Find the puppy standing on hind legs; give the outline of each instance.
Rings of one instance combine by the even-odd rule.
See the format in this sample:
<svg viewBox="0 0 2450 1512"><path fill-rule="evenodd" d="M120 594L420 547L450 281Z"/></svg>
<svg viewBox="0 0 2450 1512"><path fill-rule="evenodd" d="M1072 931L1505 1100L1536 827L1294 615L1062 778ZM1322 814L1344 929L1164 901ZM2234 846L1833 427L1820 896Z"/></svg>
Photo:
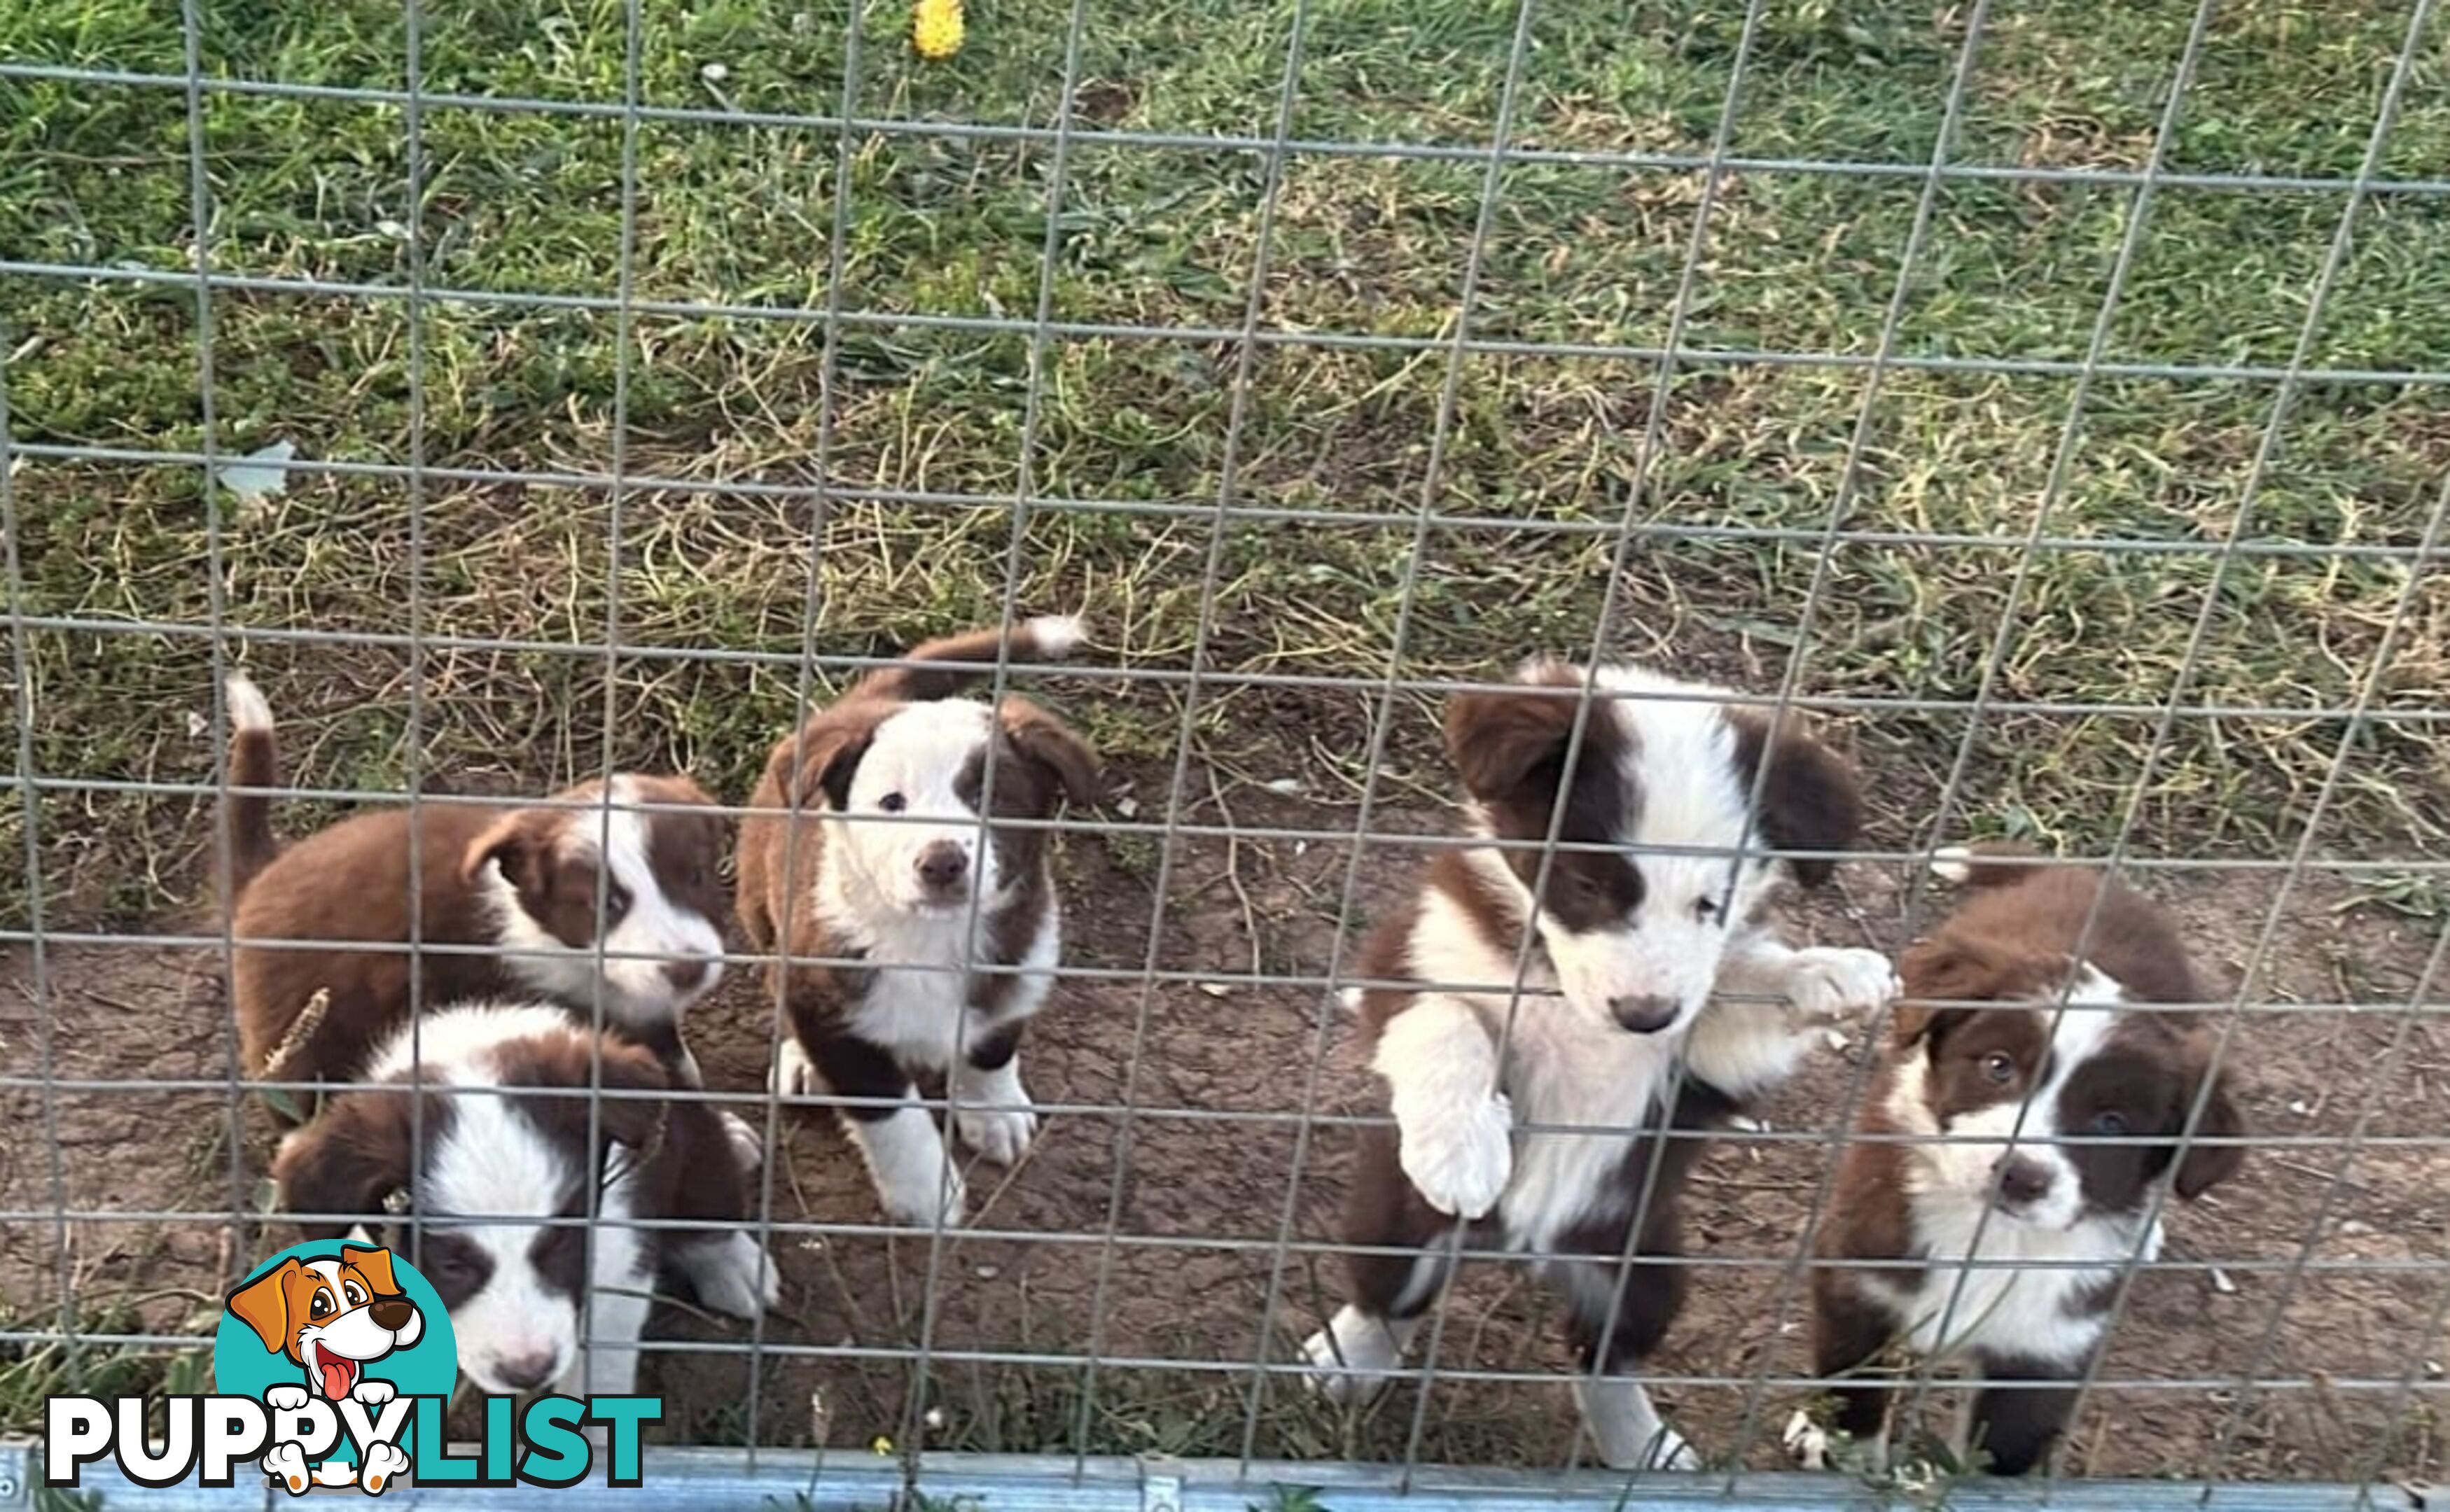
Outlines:
<svg viewBox="0 0 2450 1512"><path fill-rule="evenodd" d="M1408 910L1375 931L1360 959L1369 979L1490 986L1363 991L1360 1010L1397 1127L1366 1132L1345 1234L1352 1245L1397 1252L1352 1256L1352 1301L1303 1347L1320 1388L1347 1402L1372 1395L1396 1367L1449 1275L1444 1251L1456 1240L1528 1252L1567 1308L1585 1420L1606 1463L1622 1468L1697 1465L1692 1448L1661 1419L1636 1378L1682 1306L1680 1195L1704 1134L1796 1071L1818 1019L1880 1005L1895 990L1888 961L1874 951L1785 946L1769 914L1780 882L1826 881L1831 860L1740 851L1839 851L1854 842L1859 806L1851 771L1792 718L1774 735L1768 714L1729 705L1726 691L1639 670L1533 661L1518 673L1521 690L1457 697L1447 710L1447 746L1469 798L1473 832L1495 844L1439 855ZM1561 843L1533 901L1551 815L1562 813ZM1578 705L1593 699L1571 774L1565 761ZM1531 946L1522 997L1507 993L1527 935ZM1764 996L1773 1001L1713 1000L1721 992Z"/></svg>
<svg viewBox="0 0 2450 1512"><path fill-rule="evenodd" d="M1065 801L1086 804L1097 796L1099 763L1087 744L1048 711L1018 696L990 705L952 696L1005 661L1060 660L1080 638L1077 620L1041 616L1009 630L982 630L922 644L902 659L925 664L875 669L773 749L742 827L736 905L755 948L785 953L773 968L786 1031L771 1076L778 1092L865 1098L841 1110L892 1220L910 1225L959 1224L965 1207L962 1182L916 1084L921 1074L949 1077L960 1138L988 1159L1010 1166L1026 1152L1038 1124L1018 1063L1024 1028L1042 1004L1060 954L1060 918L1043 831L998 822L1050 820Z"/></svg>

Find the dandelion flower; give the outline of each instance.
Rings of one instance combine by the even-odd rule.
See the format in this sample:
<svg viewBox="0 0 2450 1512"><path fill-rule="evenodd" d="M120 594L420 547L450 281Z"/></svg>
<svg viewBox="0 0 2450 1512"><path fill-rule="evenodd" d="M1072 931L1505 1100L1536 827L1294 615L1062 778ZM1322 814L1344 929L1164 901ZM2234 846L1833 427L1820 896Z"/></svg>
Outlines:
<svg viewBox="0 0 2450 1512"><path fill-rule="evenodd" d="M912 36L914 48L923 57L933 60L948 59L962 48L964 32L962 0L916 0L913 12Z"/></svg>

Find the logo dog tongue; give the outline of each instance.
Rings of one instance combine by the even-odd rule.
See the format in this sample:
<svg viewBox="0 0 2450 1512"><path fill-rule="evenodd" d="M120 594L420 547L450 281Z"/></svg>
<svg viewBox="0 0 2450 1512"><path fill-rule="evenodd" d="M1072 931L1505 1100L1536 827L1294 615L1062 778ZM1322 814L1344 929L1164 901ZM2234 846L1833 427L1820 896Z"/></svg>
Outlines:
<svg viewBox="0 0 2450 1512"><path fill-rule="evenodd" d="M333 1354L321 1347L319 1341L316 1345L314 1366L325 1397L337 1401L346 1399L360 1372L360 1362Z"/></svg>

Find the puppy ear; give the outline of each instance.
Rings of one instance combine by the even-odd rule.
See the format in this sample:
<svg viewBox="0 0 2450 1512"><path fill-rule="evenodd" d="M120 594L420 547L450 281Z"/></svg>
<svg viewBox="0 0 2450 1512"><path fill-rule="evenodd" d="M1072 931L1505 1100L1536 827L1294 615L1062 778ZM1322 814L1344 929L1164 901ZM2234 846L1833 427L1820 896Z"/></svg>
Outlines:
<svg viewBox="0 0 2450 1512"><path fill-rule="evenodd" d="M1449 755L1468 793L1479 801L1495 803L1520 791L1546 766L1561 767L1581 701L1572 684L1557 683L1535 691L1457 694L1447 703L1443 732Z"/></svg>
<svg viewBox="0 0 2450 1512"><path fill-rule="evenodd" d="M254 1330L269 1352L285 1353L289 1347L290 1330L287 1315L288 1282L303 1268L293 1256L261 1277L235 1289L226 1300L226 1309Z"/></svg>
<svg viewBox="0 0 2450 1512"><path fill-rule="evenodd" d="M274 1159L273 1173L281 1207L286 1212L341 1215L337 1219L303 1220L297 1225L311 1239L340 1238L359 1223L377 1221L390 1193L406 1186L410 1178L409 1093L403 1089L371 1088L348 1093L331 1100L314 1121L284 1137Z"/></svg>
<svg viewBox="0 0 2450 1512"><path fill-rule="evenodd" d="M2236 1140L2246 1133L2243 1117L2233 1099L2229 1076L2224 1070L2216 1078L2173 1179L2173 1191L2183 1200L2192 1201L2213 1186L2235 1175L2244 1164L2244 1147L2235 1143L2206 1144L2204 1139ZM2188 1089L2188 1108L2203 1090L2200 1071Z"/></svg>
<svg viewBox="0 0 2450 1512"><path fill-rule="evenodd" d="M1755 819L1761 839L1779 851L1840 851L1853 846L1860 826L1860 801L1854 770L1833 749L1806 731L1798 713L1787 711L1772 740L1770 709L1731 708L1726 715L1736 736L1736 763L1748 796L1760 789ZM1825 857L1794 857L1787 863L1799 883L1818 887L1834 876L1836 861Z"/></svg>
<svg viewBox="0 0 2450 1512"><path fill-rule="evenodd" d="M497 863L504 879L524 896L549 889L552 870L552 838L538 819L548 816L535 810L519 810L503 815L472 841L461 862L461 882L474 884L489 863Z"/></svg>
<svg viewBox="0 0 2450 1512"><path fill-rule="evenodd" d="M1897 972L1902 992L1891 1017L1894 1043L1902 1051L1926 1043L1934 1050L1975 1010L1943 1005L1953 1000L1986 1000L1993 996L1999 961L1977 941L1943 935L1915 941L1899 956Z"/></svg>
<svg viewBox="0 0 2450 1512"><path fill-rule="evenodd" d="M600 1075L603 1089L632 1095L602 1099L598 1125L606 1137L637 1151L652 1145L667 1117L667 1104L662 1099L639 1095L668 1092L671 1083L661 1062L645 1046L606 1039Z"/></svg>
<svg viewBox="0 0 2450 1512"><path fill-rule="evenodd" d="M1022 698L1005 698L999 708L999 723L1020 755L1056 779L1067 799L1076 805L1088 806L1099 797L1099 761L1098 755L1079 735L1049 711Z"/></svg>
<svg viewBox="0 0 2450 1512"><path fill-rule="evenodd" d="M364 1248L343 1244L340 1259L344 1264L354 1266L367 1276L375 1292L383 1295L399 1295L402 1291L395 1276L392 1254L387 1250Z"/></svg>
<svg viewBox="0 0 2450 1512"><path fill-rule="evenodd" d="M805 809L826 804L838 812L847 808L849 789L860 762L871 745L879 719L865 709L847 709L839 706L810 722L802 732L790 755L793 766L784 789L788 801Z"/></svg>

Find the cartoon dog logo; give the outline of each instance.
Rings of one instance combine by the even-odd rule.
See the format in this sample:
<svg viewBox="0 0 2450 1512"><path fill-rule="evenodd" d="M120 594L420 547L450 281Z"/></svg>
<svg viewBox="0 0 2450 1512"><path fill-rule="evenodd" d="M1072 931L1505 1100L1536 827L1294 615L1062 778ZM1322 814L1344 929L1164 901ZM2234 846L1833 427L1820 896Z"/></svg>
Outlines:
<svg viewBox="0 0 2450 1512"><path fill-rule="evenodd" d="M263 1400L274 1409L296 1409L314 1398L379 1408L398 1394L393 1383L368 1378L366 1366L416 1344L424 1332L424 1318L397 1282L389 1250L343 1245L337 1259L290 1259L229 1295L226 1310L253 1329L268 1352L284 1354L303 1369L304 1386L278 1385L266 1390ZM312 1481L324 1485L358 1484L374 1495L410 1464L406 1452L394 1443L367 1445L361 1466L330 1460L314 1467ZM263 1470L285 1481L293 1493L302 1492L310 1476L298 1444L285 1443L263 1454Z"/></svg>

